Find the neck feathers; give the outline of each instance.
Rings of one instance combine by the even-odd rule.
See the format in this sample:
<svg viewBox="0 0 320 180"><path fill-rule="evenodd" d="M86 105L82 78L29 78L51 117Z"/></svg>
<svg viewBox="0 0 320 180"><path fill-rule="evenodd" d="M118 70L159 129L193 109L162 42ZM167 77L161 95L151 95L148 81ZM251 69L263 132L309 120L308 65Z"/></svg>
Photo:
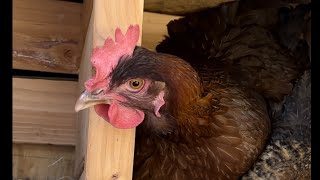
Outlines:
<svg viewBox="0 0 320 180"><path fill-rule="evenodd" d="M158 132L155 134L166 134L172 131L179 123L179 117L189 110L194 103L199 99L203 91L198 73L192 67L192 66L182 59L172 55L153 52L143 48L137 47L133 55L133 59L139 59L136 61L135 68L137 73L145 72L144 77L157 81L164 82L165 84L165 95L164 97L165 103L160 110L161 117L156 117L152 114L146 113L146 119L143 124L143 131L147 131Z"/></svg>
<svg viewBox="0 0 320 180"><path fill-rule="evenodd" d="M164 76L163 78L165 82L168 91L165 97L166 102L168 106L167 107L170 112L176 117L178 117L180 112L187 108L193 102L200 98L202 91L200 79L197 72L192 68L190 64L181 59L177 57L165 54L159 54L159 59L162 63L163 69L162 69Z"/></svg>

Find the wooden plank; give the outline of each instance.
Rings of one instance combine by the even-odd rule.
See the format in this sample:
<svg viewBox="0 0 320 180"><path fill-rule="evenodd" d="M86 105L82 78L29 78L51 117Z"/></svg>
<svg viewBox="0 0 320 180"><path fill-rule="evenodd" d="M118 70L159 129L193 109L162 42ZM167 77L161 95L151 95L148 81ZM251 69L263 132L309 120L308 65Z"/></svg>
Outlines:
<svg viewBox="0 0 320 180"><path fill-rule="evenodd" d="M79 70L80 58L80 53L83 48L85 37L91 14L92 4L92 0L85 0L83 5L78 3L72 3L63 1L35 0L13 0L13 29L14 33L13 40L13 68L20 69L77 74ZM142 46L151 49L155 49L156 45L167 35L166 24L172 20L180 17L161 14L145 12L143 22L143 33Z"/></svg>
<svg viewBox="0 0 320 180"><path fill-rule="evenodd" d="M226 2L236 1L238 0L145 0L144 6L144 10L146 11L159 13L175 15L185 15L185 14L193 12L202 10L207 8L214 7Z"/></svg>
<svg viewBox="0 0 320 180"><path fill-rule="evenodd" d="M122 130L114 128L95 114L93 107L88 110L86 110L80 114L80 120L81 122L81 117L88 121L87 127L83 126L80 133L87 134L87 140L78 146L86 146L86 152L84 172L85 179L91 180L92 179L122 179L126 180L132 179L132 173L133 159L134 145L135 129L130 129ZM90 61L87 57L91 55L92 47L100 46L104 43L104 39L109 36L114 37L115 29L118 27L125 31L130 24L139 24L142 28L143 12L143 0L134 0L130 1L122 0L97 0L93 2L93 7L91 19L83 53L80 74L80 84L83 84L83 80L88 79L91 75L91 66L87 66L88 62L82 62L85 61ZM141 44L141 38L138 43ZM82 171L77 173L81 175ZM82 86L80 90L84 90ZM84 157L79 157L77 158L81 159ZM88 77L88 71L90 75Z"/></svg>
<svg viewBox="0 0 320 180"><path fill-rule="evenodd" d="M78 115L78 119L76 123L78 131L77 137L76 150L75 176L77 177L81 176L84 180L85 178L84 166L86 154L87 152L87 144L88 132L87 130L88 128L89 110L87 109L84 110L79 112ZM78 96L84 89L84 82L91 77L92 74L90 61L91 53L90 49L94 48L93 47L92 41L93 35L92 37L93 31L93 18L90 18L90 20L88 28L84 46L83 50L81 63L80 66Z"/></svg>
<svg viewBox="0 0 320 180"><path fill-rule="evenodd" d="M80 17L82 8L82 4L63 1L41 0L13 0L13 68L20 69L54 72L70 73L74 74L78 73L78 66L80 59L79 43L80 33Z"/></svg>
<svg viewBox="0 0 320 180"><path fill-rule="evenodd" d="M36 79L13 78L13 142L22 143L36 143L47 144L70 145L75 145L75 124L76 114L73 107L76 100L77 88L78 83L70 81L60 81Z"/></svg>
<svg viewBox="0 0 320 180"><path fill-rule="evenodd" d="M181 16L177 16L161 14L157 13L144 12L143 19L142 41L142 46L149 49L154 50L159 43L160 42L164 39L164 36L168 34L167 31L167 27L166 25L172 20L176 19L181 18Z"/></svg>
<svg viewBox="0 0 320 180"><path fill-rule="evenodd" d="M34 180L59 180L57 179L65 180L69 180L74 179L73 175L74 157L74 146L60 146L50 145L28 144L13 144L13 180L28 180L26 179Z"/></svg>
<svg viewBox="0 0 320 180"><path fill-rule="evenodd" d="M90 59L91 54L92 53L88 50L93 48L92 40L93 28L93 21L91 17L92 13L93 1L91 0L84 0L81 19L82 23L82 35L81 39L82 39L81 43L82 57L85 60L80 61L80 68L79 81L78 94L80 94L84 89L83 83L91 76L92 72L88 67L90 67L90 61L85 59ZM89 117L88 110L85 110L78 113L78 118L76 122L77 131L76 148L75 168L74 173L75 171L75 177L80 180L85 180L85 175L84 166L87 149L87 137L88 137L87 133L88 121L87 121ZM89 42L91 43L84 43Z"/></svg>
<svg viewBox="0 0 320 180"><path fill-rule="evenodd" d="M167 31L167 27L166 25L172 20L181 18L183 16L170 15L162 14L158 13L144 12L143 17L142 38L142 43L141 43L143 47L153 50L155 50L156 46L163 40L165 35L168 35ZM88 16L90 19L91 13L90 6L92 9L92 1L90 0L85 0L83 10L85 11L83 14L82 18L84 22L82 22L86 25L82 26L88 28L89 21ZM83 30L83 32L84 36L86 33L87 29ZM83 41L83 45L80 47L83 48L84 43L84 39Z"/></svg>
<svg viewBox="0 0 320 180"><path fill-rule="evenodd" d="M84 47L84 43L86 38L87 31L89 27L89 24L91 16L93 3L93 0L83 0L83 5L81 15L81 33L79 47L82 53Z"/></svg>

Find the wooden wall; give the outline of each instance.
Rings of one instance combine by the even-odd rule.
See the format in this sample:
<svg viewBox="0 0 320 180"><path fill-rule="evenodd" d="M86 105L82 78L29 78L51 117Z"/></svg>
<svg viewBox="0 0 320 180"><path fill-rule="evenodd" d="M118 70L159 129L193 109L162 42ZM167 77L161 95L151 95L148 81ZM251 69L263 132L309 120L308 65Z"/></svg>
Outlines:
<svg viewBox="0 0 320 180"><path fill-rule="evenodd" d="M74 152L74 147L72 146L41 145L39 144L13 144L13 180L74 180L73 170L74 168L74 161L75 157Z"/></svg>
<svg viewBox="0 0 320 180"><path fill-rule="evenodd" d="M80 56L79 45L80 30L79 27L80 25L82 5L78 3L74 3L63 1L53 0L13 0L13 67L17 69L37 70L50 72L77 73Z"/></svg>

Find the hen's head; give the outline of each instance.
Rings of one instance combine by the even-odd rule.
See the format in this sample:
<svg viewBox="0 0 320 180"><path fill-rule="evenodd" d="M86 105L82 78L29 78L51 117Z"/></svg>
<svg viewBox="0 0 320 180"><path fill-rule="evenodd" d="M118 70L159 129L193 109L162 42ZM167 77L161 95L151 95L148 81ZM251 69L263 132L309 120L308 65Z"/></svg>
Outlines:
<svg viewBox="0 0 320 180"><path fill-rule="evenodd" d="M97 114L117 128L134 128L147 119L149 123L159 126L164 126L168 125L168 119L176 116L177 106L185 104L188 98L192 98L195 94L199 93L198 87L194 90L188 90L183 86L188 86L189 81L193 81L198 86L199 79L195 72L190 65L177 57L150 51L140 47L135 47L139 37L139 25L129 27L124 36L119 28L115 33L115 42L111 38L107 38L103 47L94 49L91 59L91 62L96 71L95 75L85 83L86 90L82 93L77 102L75 107L76 112L94 105ZM179 73L179 70L189 72L187 73Z"/></svg>

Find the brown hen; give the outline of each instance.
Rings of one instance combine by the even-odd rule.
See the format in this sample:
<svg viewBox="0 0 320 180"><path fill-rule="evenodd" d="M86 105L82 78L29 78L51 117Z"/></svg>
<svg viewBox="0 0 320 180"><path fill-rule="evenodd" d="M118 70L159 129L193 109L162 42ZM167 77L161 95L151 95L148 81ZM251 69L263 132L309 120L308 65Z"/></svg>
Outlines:
<svg viewBox="0 0 320 180"><path fill-rule="evenodd" d="M101 49L97 50L92 62L98 71L95 77L86 83L86 90L79 99L76 108L78 110L94 105L97 113L117 128L132 128L137 126L133 178L137 180L202 180L206 179L211 180L238 179L249 170L264 149L271 132L271 126L268 110L271 103L281 104L286 96L292 91L293 81L299 77L308 66L308 50L306 41L298 39L296 44L290 49L284 45L279 37L278 29L282 27L281 8L256 9L243 11L238 3L229 3L219 7L188 15L181 19L169 23L168 28L169 36L157 47L158 53L139 47L131 48L137 38L132 38L133 34L139 34L135 28L130 27L125 36L117 32L114 45L109 39ZM108 52L108 48L113 50L118 48L125 52L116 55ZM301 17L309 10L302 8ZM104 58L108 60L108 55L113 57L108 61L102 62Z"/></svg>
<svg viewBox="0 0 320 180"><path fill-rule="evenodd" d="M208 69L208 63L212 67L219 63L224 63L223 68L231 66L229 73L232 79L245 86L254 89L262 94L271 107L276 105L281 108L284 96L291 92L292 82L304 69L308 69L309 65L307 52L310 51L310 28L310 4L304 4L282 7L273 1L273 7L275 3L278 8L270 8L270 3L266 9L263 5L252 7L245 6L251 0L227 4L221 7L189 15L185 18L168 23L169 36L157 47L158 51L177 55L187 60L201 71L204 66ZM300 114L293 117L283 113L282 118L270 116L276 120L273 124L272 141L258 162L246 177L246 179L254 179L258 178L267 179L273 178L288 179L293 179L297 177L310 177L310 143L308 135L310 135L310 114L310 108L308 104L301 105L292 103L289 99L283 109L288 109L290 103L290 108ZM278 124L286 124L290 130L277 130L284 128ZM302 95L292 98L296 101L302 99ZM281 155L283 148L290 154ZM302 134L293 133L297 127ZM195 57L202 57L200 61ZM296 156L298 152L303 155ZM302 131L300 126L305 127Z"/></svg>

